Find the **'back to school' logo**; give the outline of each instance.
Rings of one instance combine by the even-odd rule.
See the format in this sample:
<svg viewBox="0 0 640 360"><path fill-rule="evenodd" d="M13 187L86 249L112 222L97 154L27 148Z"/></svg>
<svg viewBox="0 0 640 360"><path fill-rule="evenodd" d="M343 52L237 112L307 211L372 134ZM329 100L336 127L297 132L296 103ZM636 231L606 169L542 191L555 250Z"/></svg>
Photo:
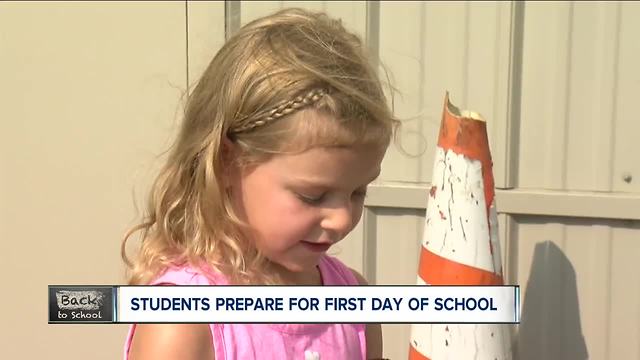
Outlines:
<svg viewBox="0 0 640 360"><path fill-rule="evenodd" d="M107 286L49 286L49 323L111 323L114 321L113 300L115 288Z"/></svg>

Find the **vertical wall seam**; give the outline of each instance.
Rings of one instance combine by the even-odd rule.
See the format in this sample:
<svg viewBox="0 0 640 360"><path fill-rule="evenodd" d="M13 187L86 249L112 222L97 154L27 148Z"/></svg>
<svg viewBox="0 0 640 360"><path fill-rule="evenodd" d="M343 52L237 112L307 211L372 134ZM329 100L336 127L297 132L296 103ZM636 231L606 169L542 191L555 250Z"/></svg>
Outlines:
<svg viewBox="0 0 640 360"><path fill-rule="evenodd" d="M610 328L611 330L612 299L611 301L613 290L612 279L613 271L612 267L613 261L613 234L612 227L608 226L606 230L608 235L607 239L608 241L608 252L607 256L608 264L608 273L607 277L608 279L606 296L606 300L607 314L605 326L604 333L607 334L604 346L604 353L606 358L609 358L611 335Z"/></svg>
<svg viewBox="0 0 640 360"><path fill-rule="evenodd" d="M376 214L369 206L364 209L362 222L363 222L362 261L363 276L365 277L370 284L377 284L377 246L378 248L377 233Z"/></svg>
<svg viewBox="0 0 640 360"><path fill-rule="evenodd" d="M565 83L564 112L563 116L564 120L563 129L563 138L561 162L561 185L563 190L567 190L567 163L568 161L567 156L569 143L568 139L570 135L568 131L571 120L571 98L572 94L571 87L572 72L573 50L574 5L574 4L570 2L569 7L569 18L567 24L567 42L566 46L567 50L566 54L565 73L566 71Z"/></svg>
<svg viewBox="0 0 640 360"><path fill-rule="evenodd" d="M229 39L240 27L241 13L241 1L226 0L224 1L225 21L225 41Z"/></svg>
<svg viewBox="0 0 640 360"><path fill-rule="evenodd" d="M376 216L371 208L365 208L363 223L363 252L362 257L363 275L369 283L376 284L377 280L377 251ZM379 1L367 1L366 6L365 43L371 57L372 64L376 72L379 73L381 64L380 55L380 5Z"/></svg>
<svg viewBox="0 0 640 360"><path fill-rule="evenodd" d="M419 73L418 78L419 78L418 101L418 112L421 113L425 110L426 92L425 85L426 81L426 41L427 37L426 30L426 14L427 8L425 2L421 2L420 5L419 28L419 32L418 36L419 42L418 46L420 50L419 58ZM423 161L419 161L417 164L417 179L423 179L423 171L424 173ZM424 121L418 121L418 135L423 137L424 131ZM426 144L425 149L426 151Z"/></svg>
<svg viewBox="0 0 640 360"><path fill-rule="evenodd" d="M615 27L616 25L615 31L614 55L613 64L614 68L612 73L613 79L612 99L611 123L611 138L609 144L609 164L612 164L610 168L611 172L610 173L611 178L609 182L609 191L614 190L615 176L614 172L615 154L616 132L615 130L618 116L617 109L618 98L619 64L620 60L619 56L620 52L621 22L621 18L622 14L621 10L622 4L618 2L616 4Z"/></svg>
<svg viewBox="0 0 640 360"><path fill-rule="evenodd" d="M380 29L380 5L379 1L368 1L366 4L366 18L365 41L367 47L372 58L373 64L377 70L380 63L380 52L379 45L380 41L379 37Z"/></svg>
<svg viewBox="0 0 640 360"><path fill-rule="evenodd" d="M613 55L613 83L611 109L611 128L613 129L610 135L611 137L609 144L610 147L609 152L610 164L613 164L615 160L615 142L616 134L615 127L617 120L618 83L619 75L619 60L621 31L622 3L616 3L615 22L615 39ZM608 258L608 277L607 308L608 315L605 326L605 333L608 334L605 344L605 356L609 356L611 349L611 323L613 286L611 281L613 274L613 250L614 232L610 226L608 232L609 251ZM612 170L610 174L611 178L609 184L609 191L612 191L614 186L614 174L613 172L614 166L610 165Z"/></svg>
<svg viewBox="0 0 640 360"><path fill-rule="evenodd" d="M188 97L190 90L190 71L189 40L189 1L187 0L185 2L185 48L186 70L186 93Z"/></svg>
<svg viewBox="0 0 640 360"><path fill-rule="evenodd" d="M470 61L469 57L470 49L470 2L465 0L464 7L464 32L463 57L462 82L463 90L462 107L469 108L469 102L468 104L469 96L469 71Z"/></svg>
<svg viewBox="0 0 640 360"><path fill-rule="evenodd" d="M506 133L507 139L505 143L505 168L506 179L505 188L511 189L519 186L519 164L520 142L521 104L523 61L524 33L524 22L525 2L516 2L511 4L510 21L509 60L508 81Z"/></svg>

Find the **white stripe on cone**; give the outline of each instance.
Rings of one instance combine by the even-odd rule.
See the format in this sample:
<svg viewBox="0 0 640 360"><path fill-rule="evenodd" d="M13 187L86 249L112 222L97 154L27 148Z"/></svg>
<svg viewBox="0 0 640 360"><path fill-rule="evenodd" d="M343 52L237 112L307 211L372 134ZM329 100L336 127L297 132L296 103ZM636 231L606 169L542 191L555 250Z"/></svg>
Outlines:
<svg viewBox="0 0 640 360"><path fill-rule="evenodd" d="M490 231L488 227L481 162L477 160L472 160L462 155L437 147L432 182L432 187L427 208L426 222L423 245L430 251L444 257L460 263L496 273L500 272L500 256L484 256L488 251ZM496 248L500 244L491 244Z"/></svg>

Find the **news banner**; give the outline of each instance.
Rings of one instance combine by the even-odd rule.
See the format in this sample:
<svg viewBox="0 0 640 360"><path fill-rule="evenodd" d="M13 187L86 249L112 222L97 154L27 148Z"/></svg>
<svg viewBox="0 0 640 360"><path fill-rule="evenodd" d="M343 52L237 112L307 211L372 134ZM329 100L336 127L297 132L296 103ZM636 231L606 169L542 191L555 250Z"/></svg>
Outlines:
<svg viewBox="0 0 640 360"><path fill-rule="evenodd" d="M416 324L425 323L514 324L520 321L520 305L519 286L397 286L393 285L363 286L128 286L89 286L49 285L49 323L226 323L363 323Z"/></svg>

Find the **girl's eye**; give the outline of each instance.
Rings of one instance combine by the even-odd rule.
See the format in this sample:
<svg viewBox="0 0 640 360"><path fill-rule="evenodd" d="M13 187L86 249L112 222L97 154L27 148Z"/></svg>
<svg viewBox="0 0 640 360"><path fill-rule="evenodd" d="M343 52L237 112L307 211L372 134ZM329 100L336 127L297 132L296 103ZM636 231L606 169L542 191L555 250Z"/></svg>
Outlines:
<svg viewBox="0 0 640 360"><path fill-rule="evenodd" d="M323 194L319 196L309 196L298 193L297 194L298 198L304 202L313 205L317 205L321 203L324 199L325 198L325 194ZM365 199L367 194L367 190L365 189L363 190L356 191L352 193L352 197L359 200L363 200Z"/></svg>
<svg viewBox="0 0 640 360"><path fill-rule="evenodd" d="M302 195L303 194L298 194L298 197L304 202L314 205L318 204L323 200L324 196L324 194L315 197Z"/></svg>

